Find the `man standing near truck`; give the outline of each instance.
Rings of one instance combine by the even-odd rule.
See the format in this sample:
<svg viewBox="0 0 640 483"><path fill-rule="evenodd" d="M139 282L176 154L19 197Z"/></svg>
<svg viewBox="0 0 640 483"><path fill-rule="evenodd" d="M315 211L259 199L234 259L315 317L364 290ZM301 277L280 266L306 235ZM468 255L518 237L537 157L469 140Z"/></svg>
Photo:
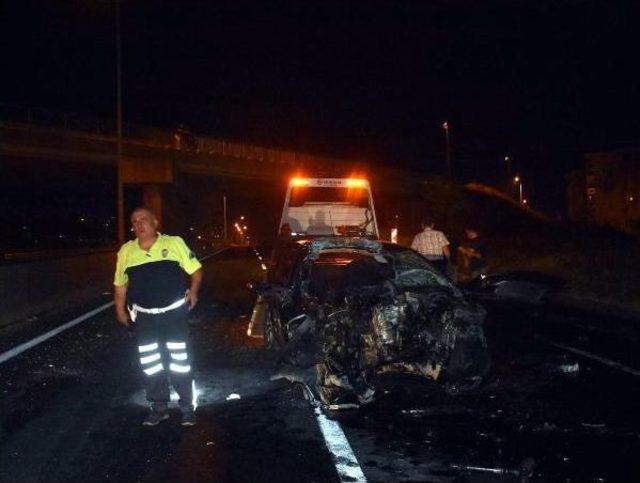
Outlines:
<svg viewBox="0 0 640 483"><path fill-rule="evenodd" d="M449 242L445 235L440 231L434 229L434 222L427 218L424 218L421 223L422 231L415 236L410 247L415 250L425 257L436 268L442 273L446 273L447 263L450 256Z"/></svg>
<svg viewBox="0 0 640 483"><path fill-rule="evenodd" d="M115 308L118 322L126 326L134 321L137 328L138 345L137 350L142 371L145 376L146 396L152 409L142 424L152 427L169 417L167 410L170 397L170 383L179 395L179 403L182 413L182 425L189 426L196 424L193 402L193 384L188 346L187 312L196 305L202 276L201 264L180 237L165 235L158 232L158 219L149 208L139 207L132 212L131 221L136 238L124 244L118 253L114 284Z"/></svg>

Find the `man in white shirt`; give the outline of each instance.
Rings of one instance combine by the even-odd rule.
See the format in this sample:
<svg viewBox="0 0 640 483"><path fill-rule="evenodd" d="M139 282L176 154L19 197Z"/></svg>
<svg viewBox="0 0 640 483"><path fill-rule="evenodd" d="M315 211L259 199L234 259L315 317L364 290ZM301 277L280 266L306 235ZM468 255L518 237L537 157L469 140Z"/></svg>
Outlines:
<svg viewBox="0 0 640 483"><path fill-rule="evenodd" d="M415 250L428 259L431 264L443 273L446 271L447 262L450 257L449 241L442 232L434 229L434 223L428 219L423 219L421 225L423 230L415 236L410 247Z"/></svg>

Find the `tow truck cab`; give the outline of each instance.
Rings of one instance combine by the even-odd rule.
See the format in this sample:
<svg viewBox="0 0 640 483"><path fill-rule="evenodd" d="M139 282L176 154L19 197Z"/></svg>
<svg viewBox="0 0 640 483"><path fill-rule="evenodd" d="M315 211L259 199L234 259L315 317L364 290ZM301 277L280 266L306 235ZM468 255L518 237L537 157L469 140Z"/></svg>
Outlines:
<svg viewBox="0 0 640 483"><path fill-rule="evenodd" d="M287 224L293 237L328 236L341 236L379 238L379 233L371 189L368 180L360 178L292 178L289 182L280 223L279 231Z"/></svg>

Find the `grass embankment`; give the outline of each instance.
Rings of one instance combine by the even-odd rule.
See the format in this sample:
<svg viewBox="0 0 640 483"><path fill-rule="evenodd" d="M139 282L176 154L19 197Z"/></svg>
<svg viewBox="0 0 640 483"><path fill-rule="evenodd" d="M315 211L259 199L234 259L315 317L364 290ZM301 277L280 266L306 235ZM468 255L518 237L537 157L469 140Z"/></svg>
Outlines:
<svg viewBox="0 0 640 483"><path fill-rule="evenodd" d="M621 306L640 311L640 246L638 239L611 229L581 226L571 223L554 221L521 209L517 204L493 195L480 193L440 178L433 178L426 181L421 195L425 212L434 218L437 225L454 242L462 239L465 225L473 224L480 230L489 250L489 267L491 271L526 270L541 272L560 277L567 282L566 293L570 296Z"/></svg>

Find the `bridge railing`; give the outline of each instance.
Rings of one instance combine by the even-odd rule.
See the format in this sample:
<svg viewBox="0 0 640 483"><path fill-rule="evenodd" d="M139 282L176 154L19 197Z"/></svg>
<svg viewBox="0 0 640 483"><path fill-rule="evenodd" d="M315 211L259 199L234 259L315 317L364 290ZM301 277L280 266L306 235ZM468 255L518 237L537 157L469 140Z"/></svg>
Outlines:
<svg viewBox="0 0 640 483"><path fill-rule="evenodd" d="M62 129L72 131L79 131L97 134L115 134L116 128L114 121L95 117L90 117L75 113L62 113L46 109L0 104L0 119L11 122L23 124L29 126L44 128Z"/></svg>
<svg viewBox="0 0 640 483"><path fill-rule="evenodd" d="M303 153L296 151L262 147L246 143L242 143L212 138L201 137L197 139L197 146L195 151L205 153L240 159L255 160L273 163L278 163L292 166L301 165L318 165L329 166L337 161L335 159Z"/></svg>
<svg viewBox="0 0 640 483"><path fill-rule="evenodd" d="M183 129L170 130L140 124L125 122L123 126L123 136L127 142L135 142L163 148L195 152L239 159L254 160L293 166L330 166L340 160L290 150L265 147L247 143L197 135ZM62 113L46 109L0 104L0 122L4 121L29 127L64 130L102 138L116 136L116 124L114 120L69 113Z"/></svg>
<svg viewBox="0 0 640 483"><path fill-rule="evenodd" d="M117 133L116 120L97 117L93 117L75 113L63 113L47 109L0 104L0 121L15 123L28 127L53 129L76 132L103 137L115 137ZM169 130L135 123L123 122L123 136L128 139L138 139L167 147L173 145L173 133Z"/></svg>

